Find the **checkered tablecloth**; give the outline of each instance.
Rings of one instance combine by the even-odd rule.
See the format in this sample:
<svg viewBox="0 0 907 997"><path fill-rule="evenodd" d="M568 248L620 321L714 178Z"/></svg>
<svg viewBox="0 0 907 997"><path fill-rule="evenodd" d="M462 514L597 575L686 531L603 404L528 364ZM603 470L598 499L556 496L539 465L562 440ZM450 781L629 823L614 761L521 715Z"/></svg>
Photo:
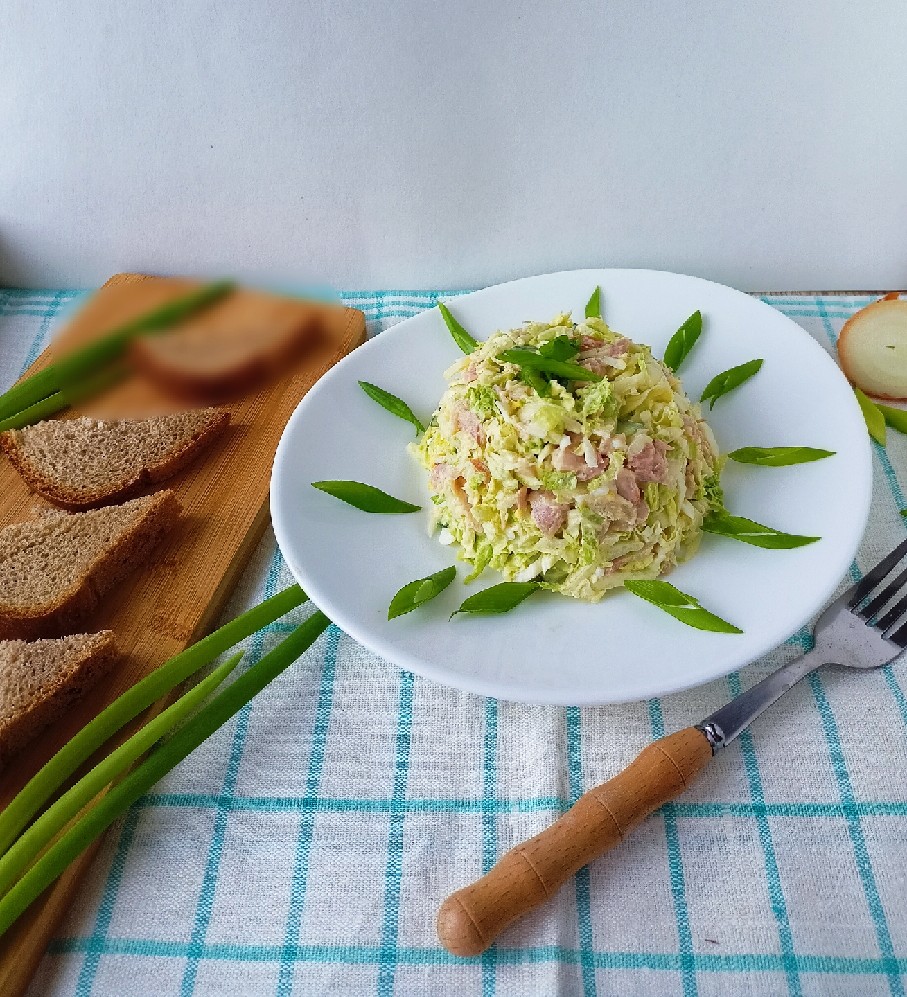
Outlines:
<svg viewBox="0 0 907 997"><path fill-rule="evenodd" d="M682 694L638 704L586 709L524 706L466 695L399 671L332 627L303 658L133 808L105 840L100 856L36 976L30 995L379 995L701 995L904 995L907 979L907 663L859 675L828 670L803 682L716 760L690 792L652 817L617 849L582 872L548 906L522 921L480 959L460 960L441 950L434 933L435 910L447 894L486 870L505 849L545 827L586 789L616 773L652 738L692 723L808 646L806 629L741 673ZM5 386L37 355L74 291L0 291L0 380ZM888 449L875 448L873 516L853 576L902 539L907 438L891 431ZM783 295L765 298L830 348L841 325L868 297ZM268 532L224 616L228 618L292 581ZM343 296L366 313L372 334L435 303L433 292L361 292ZM248 644L252 661L306 613L302 610Z"/></svg>

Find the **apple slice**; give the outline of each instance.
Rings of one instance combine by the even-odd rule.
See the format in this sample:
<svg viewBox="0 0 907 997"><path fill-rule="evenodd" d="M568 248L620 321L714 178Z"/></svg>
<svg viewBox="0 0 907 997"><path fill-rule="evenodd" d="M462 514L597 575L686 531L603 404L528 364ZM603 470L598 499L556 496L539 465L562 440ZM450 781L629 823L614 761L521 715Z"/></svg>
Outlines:
<svg viewBox="0 0 907 997"><path fill-rule="evenodd" d="M848 379L867 394L878 398L892 400L907 400L907 300L901 300L893 293L863 308L845 323L838 341L838 352L841 366Z"/></svg>

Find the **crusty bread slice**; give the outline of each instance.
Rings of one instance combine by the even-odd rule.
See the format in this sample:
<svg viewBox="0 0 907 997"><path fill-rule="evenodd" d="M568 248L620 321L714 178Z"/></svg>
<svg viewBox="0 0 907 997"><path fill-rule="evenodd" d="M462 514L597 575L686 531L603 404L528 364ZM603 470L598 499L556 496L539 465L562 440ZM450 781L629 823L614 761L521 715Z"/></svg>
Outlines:
<svg viewBox="0 0 907 997"><path fill-rule="evenodd" d="M886 296L855 313L845 324L838 340L838 350L841 367L850 381L866 393L880 399L907 400L907 300L899 300L895 294Z"/></svg>
<svg viewBox="0 0 907 997"><path fill-rule="evenodd" d="M29 643L19 640L0 642L0 764L65 712L68 706L90 689L110 669L117 657L117 649L112 631L103 631L95 634L83 634Z"/></svg>
<svg viewBox="0 0 907 997"><path fill-rule="evenodd" d="M85 417L69 420L50 420L19 430L10 430L0 435L0 446L31 489L57 504L70 509L83 509L130 497L149 485L158 483L178 472L221 433L229 422L229 413L223 409L207 408L147 419L102 421Z"/></svg>
<svg viewBox="0 0 907 997"><path fill-rule="evenodd" d="M66 632L98 605L103 594L135 568L139 567L166 530L178 519L180 509L172 491L167 490L122 504L79 513L50 512L33 521L12 525L0 530L0 639L56 636Z"/></svg>
<svg viewBox="0 0 907 997"><path fill-rule="evenodd" d="M232 296L222 308L198 315L184 328L160 335L136 338L131 345L131 355L137 369L159 386L180 396L207 400L233 396L256 385L261 380L284 373L286 367L321 330L322 309L314 304L252 291L243 291Z"/></svg>

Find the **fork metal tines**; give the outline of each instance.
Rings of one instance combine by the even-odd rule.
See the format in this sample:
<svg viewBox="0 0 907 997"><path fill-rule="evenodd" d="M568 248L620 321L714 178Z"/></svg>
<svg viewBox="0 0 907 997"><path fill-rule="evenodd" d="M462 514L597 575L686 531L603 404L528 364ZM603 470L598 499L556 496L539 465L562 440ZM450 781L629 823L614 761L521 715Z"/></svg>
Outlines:
<svg viewBox="0 0 907 997"><path fill-rule="evenodd" d="M884 637L902 648L907 647L907 623L895 630L907 610L907 593L902 596L883 616L876 618L878 613L893 599L907 588L907 568L903 569L892 581L870 599L861 609L858 605L873 592L907 554L907 540L904 540L859 582L852 588L847 597L847 606L858 616L882 632Z"/></svg>

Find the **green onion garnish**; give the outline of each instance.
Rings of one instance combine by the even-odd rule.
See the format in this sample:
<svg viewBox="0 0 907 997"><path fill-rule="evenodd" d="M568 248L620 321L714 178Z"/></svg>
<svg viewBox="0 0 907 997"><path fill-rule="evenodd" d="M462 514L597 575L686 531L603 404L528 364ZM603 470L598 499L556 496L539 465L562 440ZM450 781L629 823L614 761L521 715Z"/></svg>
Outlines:
<svg viewBox="0 0 907 997"><path fill-rule="evenodd" d="M329 619L317 611L275 648L222 691L206 706L76 821L31 867L28 871L0 901L0 934L4 933L42 892L61 875L76 857L164 775L169 772L299 657L329 625Z"/></svg>
<svg viewBox="0 0 907 997"><path fill-rule="evenodd" d="M6 852L26 825L73 772L118 730L153 703L222 653L306 601L307 597L298 585L293 585L248 611L174 657L128 690L85 726L40 769L0 814L0 854Z"/></svg>
<svg viewBox="0 0 907 997"><path fill-rule="evenodd" d="M210 284L170 302L113 330L96 341L52 364L11 388L0 397L0 420L6 420L67 387L77 384L82 378L96 374L100 367L120 357L131 340L141 333L160 331L203 309L233 290L235 285L230 280Z"/></svg>

